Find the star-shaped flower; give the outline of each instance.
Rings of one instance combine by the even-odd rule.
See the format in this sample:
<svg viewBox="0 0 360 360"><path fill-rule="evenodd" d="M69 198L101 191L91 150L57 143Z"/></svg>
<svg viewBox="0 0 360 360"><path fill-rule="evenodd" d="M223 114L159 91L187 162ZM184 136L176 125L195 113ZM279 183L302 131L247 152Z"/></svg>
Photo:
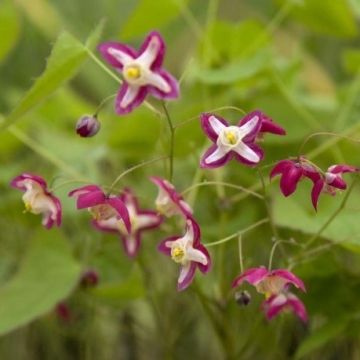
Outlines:
<svg viewBox="0 0 360 360"><path fill-rule="evenodd" d="M200 272L206 273L210 270L211 264L211 260L207 249L201 244L200 239L201 235L199 226L194 220L189 218L186 222L186 233L182 236L172 236L162 241L159 245L158 249L166 255L171 256L172 260L181 265L177 289L180 291L188 287L191 283L195 275L196 268L199 268Z"/></svg>
<svg viewBox="0 0 360 360"><path fill-rule="evenodd" d="M148 93L160 99L176 99L179 95L179 88L177 80L170 74L162 68L163 61L165 53L165 44L161 36L158 32L153 31L147 37L138 51L124 44L115 42L106 42L99 45L98 49L105 60L123 75L124 82L119 91L115 103L116 112L121 115L130 112L144 101Z"/></svg>
<svg viewBox="0 0 360 360"><path fill-rule="evenodd" d="M262 123L260 112L253 112L250 116L240 120L239 125L229 125L226 120L216 115L204 112L201 116L201 124L205 133L214 143L205 153L201 158L200 165L203 168L216 168L224 165L233 158L247 165L254 165L260 162L263 157L263 150L254 142L261 128Z"/></svg>
<svg viewBox="0 0 360 360"><path fill-rule="evenodd" d="M105 219L94 219L93 223L99 230L117 233L120 235L125 251L128 256L133 257L137 255L141 242L141 236L144 231L159 227L162 221L162 217L158 215L155 211L140 209L137 199L130 189L127 189L121 194L120 199L125 205L129 214L131 225L131 232L127 231L122 220L115 216Z"/></svg>
<svg viewBox="0 0 360 360"><path fill-rule="evenodd" d="M12 180L10 185L14 188L18 189L24 192L23 199L26 211L36 214L43 214L42 223L48 230L55 225L60 226L61 225L62 211L60 200L48 191L46 182L42 177L27 173L23 173Z"/></svg>

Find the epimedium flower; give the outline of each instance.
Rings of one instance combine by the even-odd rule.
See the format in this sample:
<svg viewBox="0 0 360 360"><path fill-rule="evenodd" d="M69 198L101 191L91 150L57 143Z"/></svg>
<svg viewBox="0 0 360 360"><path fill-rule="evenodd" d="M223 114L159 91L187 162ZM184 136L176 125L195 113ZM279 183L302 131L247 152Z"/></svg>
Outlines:
<svg viewBox="0 0 360 360"><path fill-rule="evenodd" d="M60 200L49 191L45 180L40 176L28 173L23 173L12 180L10 184L11 186L24 192L23 199L25 206L25 211L35 214L42 214L42 222L43 226L49 229L55 225L60 227L62 216L62 209Z"/></svg>
<svg viewBox="0 0 360 360"><path fill-rule="evenodd" d="M201 125L204 132L214 144L205 152L201 159L200 164L201 168L216 168L224 165L233 158L246 165L255 165L260 162L263 157L263 150L254 142L261 128L262 124L260 112L253 112L240 121L238 125L231 125L224 119L216 115L209 113L205 113L201 114Z"/></svg>
<svg viewBox="0 0 360 360"><path fill-rule="evenodd" d="M210 256L205 246L201 244L200 239L201 235L199 226L194 219L188 218L186 222L186 230L184 236L173 236L166 239L161 242L158 247L159 250L166 255L171 256L172 260L180 265L180 272L177 284L178 291L186 289L191 283L195 275L195 272L197 268L203 273L207 273L211 267L211 261Z"/></svg>
<svg viewBox="0 0 360 360"><path fill-rule="evenodd" d="M314 183L311 195L313 207L317 210L318 201L321 193L326 193L332 195L336 195L337 190L344 190L348 187L346 183L341 176L345 173L359 172L359 169L355 167L343 164L335 165L329 167L323 176L319 177Z"/></svg>
<svg viewBox="0 0 360 360"><path fill-rule="evenodd" d="M306 290L303 281L291 272L285 269L278 269L270 271L263 266L255 268L251 268L247 270L238 276L233 282L232 287L238 287L245 281L254 286L259 293L264 294L266 298L269 298L270 296L279 294L285 289L292 285L301 290L305 292Z"/></svg>
<svg viewBox="0 0 360 360"><path fill-rule="evenodd" d="M82 137L92 137L94 136L99 132L101 125L97 118L97 116L93 115L85 115L80 118L76 124L76 133Z"/></svg>
<svg viewBox="0 0 360 360"><path fill-rule="evenodd" d="M125 189L120 198L126 207L128 212L131 225L131 231L127 231L122 220L115 216L105 219L96 219L92 222L99 230L117 233L120 235L126 254L131 257L136 256L140 246L142 233L147 230L154 229L160 226L162 219L155 211L143 209L140 208L137 199L130 189Z"/></svg>
<svg viewBox="0 0 360 360"><path fill-rule="evenodd" d="M106 42L99 45L98 49L105 60L122 74L124 81L118 93L115 103L116 112L121 115L130 112L144 101L148 93L160 99L176 99L179 95L179 88L177 80L170 74L162 68L163 61L165 53L165 44L161 36L158 32L154 31L149 33L138 51L124 44L115 42Z"/></svg>
<svg viewBox="0 0 360 360"><path fill-rule="evenodd" d="M77 197L77 209L83 209L87 208L93 217L95 221L106 220L114 217L122 221L129 234L131 231L131 224L128 209L119 197L112 195L106 195L98 185L87 185L73 190L67 194L71 197Z"/></svg>
<svg viewBox="0 0 360 360"><path fill-rule="evenodd" d="M283 292L277 295L273 295L267 299L263 302L262 307L268 320L272 319L282 312L287 311L291 311L295 313L303 322L307 322L308 318L307 312L305 306L299 298L293 294L289 292Z"/></svg>
<svg viewBox="0 0 360 360"><path fill-rule="evenodd" d="M153 176L149 178L158 188L159 192L157 197L155 201L156 209L160 214L167 217L171 217L175 215L181 215L185 217L185 218L192 217L193 210L191 209L190 205L185 202L183 198L176 190L174 186L168 181L159 177Z"/></svg>

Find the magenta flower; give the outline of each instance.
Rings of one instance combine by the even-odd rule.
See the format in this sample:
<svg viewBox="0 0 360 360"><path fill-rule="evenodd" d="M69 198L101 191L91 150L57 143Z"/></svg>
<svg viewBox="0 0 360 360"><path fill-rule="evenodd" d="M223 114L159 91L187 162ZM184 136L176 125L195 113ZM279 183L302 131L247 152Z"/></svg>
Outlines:
<svg viewBox="0 0 360 360"><path fill-rule="evenodd" d="M270 320L276 316L280 313L284 311L291 311L295 313L303 322L307 322L308 318L307 312L305 307L301 300L293 294L288 292L284 292L277 295L273 295L267 299L263 302L262 307L268 320Z"/></svg>
<svg viewBox="0 0 360 360"><path fill-rule="evenodd" d="M305 292L305 286L302 280L296 276L291 272L285 269L279 269L270 271L263 266L256 268L251 268L247 270L243 273L238 276L233 282L232 287L236 287L241 285L245 281L254 286L258 292L264 294L266 298L269 298L270 296L280 294L283 290L288 288L291 284Z"/></svg>
<svg viewBox="0 0 360 360"><path fill-rule="evenodd" d="M131 231L127 231L122 221L115 216L105 219L94 220L93 223L99 230L117 233L120 235L126 254L131 257L136 256L138 252L141 242L141 238L143 231L153 229L159 227L162 221L162 217L158 215L155 211L140 209L137 198L133 194L130 189L127 189L121 194L120 199L125 205L129 214L131 225Z"/></svg>
<svg viewBox="0 0 360 360"><path fill-rule="evenodd" d="M42 177L27 173L23 173L12 180L10 184L11 186L24 192L23 199L25 206L25 210L34 214L42 214L42 224L48 229L52 228L54 225L59 226L61 225L62 209L60 200L48 191L46 182Z"/></svg>
<svg viewBox="0 0 360 360"><path fill-rule="evenodd" d="M78 121L76 125L76 133L82 137L92 137L96 135L99 132L101 125L96 116L94 115L83 115Z"/></svg>
<svg viewBox="0 0 360 360"><path fill-rule="evenodd" d="M261 113L257 111L250 114L240 120L239 125L229 125L227 121L220 117L209 113L203 113L201 116L201 124L204 132L214 143L205 153L201 158L200 165L203 168L216 168L224 165L233 158L247 165L254 165L261 161L263 157L263 150L255 144L255 140L261 128L262 123L261 118Z"/></svg>
<svg viewBox="0 0 360 360"><path fill-rule="evenodd" d="M165 44L160 34L154 31L149 34L138 51L124 44L113 42L106 42L99 45L98 49L105 60L123 75L124 81L118 93L115 103L116 112L121 115L130 112L144 101L148 93L160 99L173 99L179 96L178 82L175 78L162 68L162 65L165 53Z"/></svg>
<svg viewBox="0 0 360 360"><path fill-rule="evenodd" d="M278 162L272 170L270 174L270 178L271 180L274 176L281 175L280 186L281 191L285 197L290 195L295 192L298 183L302 178L306 177L315 182L320 179L321 175L317 169L307 162L305 158L301 157L299 161L297 160L282 160Z"/></svg>
<svg viewBox="0 0 360 360"><path fill-rule="evenodd" d="M166 255L171 256L172 260L181 265L177 288L180 291L188 287L191 283L195 275L196 268L199 268L200 272L206 273L210 270L211 264L211 260L208 251L200 241L201 234L199 225L193 219L188 218L186 222L186 233L182 236L173 236L164 240L159 244L158 249Z"/></svg>
<svg viewBox="0 0 360 360"><path fill-rule="evenodd" d="M332 195L336 195L337 190L346 190L347 186L346 182L342 179L342 174L350 172L357 172L360 170L355 167L347 165L334 165L329 167L324 176L322 176L314 182L314 183L311 195L312 199L312 203L316 211L317 209L318 201L321 193L326 193Z"/></svg>
<svg viewBox="0 0 360 360"><path fill-rule="evenodd" d="M159 177L154 176L149 178L157 187L158 185L159 192L157 197L155 201L157 211L162 215L167 217L171 217L178 214L184 216L185 218L192 217L193 210L191 208L183 199L181 195L177 193L175 187L171 183L166 180Z"/></svg>
<svg viewBox="0 0 360 360"><path fill-rule="evenodd" d="M131 231L131 226L129 214L126 206L120 198L112 195L105 195L101 188L95 185L89 185L72 190L68 195L71 197L77 197L77 209L88 209L92 215L95 221L106 220L114 217L122 221L129 234Z"/></svg>

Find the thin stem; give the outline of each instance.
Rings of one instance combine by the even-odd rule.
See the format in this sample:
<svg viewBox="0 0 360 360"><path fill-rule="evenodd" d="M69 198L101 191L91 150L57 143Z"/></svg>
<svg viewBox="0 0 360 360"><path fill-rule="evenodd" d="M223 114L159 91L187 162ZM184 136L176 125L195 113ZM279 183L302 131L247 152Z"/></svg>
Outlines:
<svg viewBox="0 0 360 360"><path fill-rule="evenodd" d="M70 180L66 181L56 186L49 189L50 192L54 192L60 188L66 185L74 183L89 183L89 181L83 180Z"/></svg>
<svg viewBox="0 0 360 360"><path fill-rule="evenodd" d="M111 99L115 98L117 95L118 94L113 94L107 97L103 100L101 102L96 109L94 113L94 117L97 117L99 113L103 107L106 102Z"/></svg>
<svg viewBox="0 0 360 360"><path fill-rule="evenodd" d="M175 129L172 123L171 118L165 103L166 102L162 101L162 106L164 111L165 117L167 120L170 133L170 141L169 160L169 181L172 182L173 176L173 171L174 151L174 147L175 133Z"/></svg>
<svg viewBox="0 0 360 360"><path fill-rule="evenodd" d="M238 243L239 257L240 273L243 273L244 266L243 261L242 244L242 237L241 233L238 237Z"/></svg>
<svg viewBox="0 0 360 360"><path fill-rule="evenodd" d="M108 192L108 194L110 194L114 188L117 183L125 176L130 173L140 168L148 165L153 163L167 158L167 156L163 156L161 157L160 157L146 161L129 168L120 174L113 182L110 186Z"/></svg>
<svg viewBox="0 0 360 360"><path fill-rule="evenodd" d="M234 238L244 234L254 229L255 228L260 226L265 223L269 222L269 218L265 218L253 224L246 228L236 232L231 235L228 236L215 242L202 244L206 246L206 247L210 247L219 245L227 242L233 239Z"/></svg>
<svg viewBox="0 0 360 360"><path fill-rule="evenodd" d="M194 189L200 187L214 185L218 185L236 189L242 191L260 199L261 199L265 198L263 196L255 192L241 186L230 183L219 181L206 181L204 182L195 184L185 189L182 193L182 195L184 195Z"/></svg>
<svg viewBox="0 0 360 360"><path fill-rule="evenodd" d="M268 268L269 272L272 268L273 258L276 250L278 246L282 243L290 244L293 245L301 247L305 247L303 245L298 243L294 241L288 240L278 240L276 241L275 241L272 247L269 258Z"/></svg>

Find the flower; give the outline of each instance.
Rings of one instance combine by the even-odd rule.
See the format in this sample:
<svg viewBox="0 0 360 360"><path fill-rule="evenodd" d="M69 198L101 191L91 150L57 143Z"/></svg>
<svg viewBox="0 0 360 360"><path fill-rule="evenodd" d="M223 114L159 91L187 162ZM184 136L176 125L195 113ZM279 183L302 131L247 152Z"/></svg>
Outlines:
<svg viewBox="0 0 360 360"><path fill-rule="evenodd" d="M42 224L48 229L52 228L54 225L59 226L61 225L62 213L61 201L48 190L46 181L40 176L27 173L23 173L12 180L10 184L11 186L24 192L23 199L25 206L25 210L34 214L42 214Z"/></svg>
<svg viewBox="0 0 360 360"><path fill-rule="evenodd" d="M148 93L160 99L173 99L179 96L178 82L175 78L162 68L162 65L165 52L165 44L161 36L157 31L150 32L138 51L124 44L113 42L106 42L99 45L98 49L105 60L117 70L122 73L124 81L118 93L115 103L116 112L121 115L131 112L135 108L139 106L144 100Z"/></svg>
<svg viewBox="0 0 360 360"><path fill-rule="evenodd" d="M166 255L171 256L172 260L181 265L177 288L180 291L188 287L191 283L194 277L196 268L198 268L201 272L206 273L210 270L211 264L211 260L208 251L200 241L200 228L194 219L188 218L186 222L186 233L182 236L173 236L164 240L159 244L158 249Z"/></svg>
<svg viewBox="0 0 360 360"><path fill-rule="evenodd" d="M125 205L129 214L131 226L131 231L128 232L125 228L122 220L120 220L115 216L105 219L94 220L93 223L98 230L119 233L125 250L128 256L132 257L137 255L141 241L141 236L143 231L153 229L159 227L162 221L162 217L158 215L155 211L140 209L137 199L130 189L127 189L121 194L120 199Z"/></svg>
<svg viewBox="0 0 360 360"><path fill-rule="evenodd" d="M254 286L258 292L264 294L266 298L268 298L273 295L276 295L282 292L283 290L288 288L291 284L305 292L305 286L301 279L296 276L291 272L285 269L279 269L270 271L263 266L256 268L251 268L247 270L243 273L238 276L233 282L232 287L236 287L240 285L245 281Z"/></svg>
<svg viewBox="0 0 360 360"><path fill-rule="evenodd" d="M175 187L171 183L166 180L159 177L154 176L149 178L157 187L158 185L159 192L157 197L155 201L157 211L162 215L167 217L171 217L178 214L184 216L185 218L192 217L193 210L191 209L190 205L186 203L181 195L177 193Z"/></svg>
<svg viewBox="0 0 360 360"><path fill-rule="evenodd" d="M282 160L277 163L272 170L270 174L270 178L271 180L274 176L281 175L280 186L281 191L285 197L290 195L295 192L298 183L302 178L306 177L315 182L320 179L321 175L315 167L308 163L304 157L300 157L299 160Z"/></svg>
<svg viewBox="0 0 360 360"><path fill-rule="evenodd" d="M76 133L78 134L82 137L91 137L97 134L100 129L101 125L96 116L87 115L83 115L78 121L76 125Z"/></svg>
<svg viewBox="0 0 360 360"><path fill-rule="evenodd" d="M316 211L317 210L318 200L321 193L326 193L332 195L336 195L337 189L344 190L347 188L347 184L342 178L342 173L354 172L358 172L359 170L358 168L343 164L345 165L334 165L329 167L325 173L326 174L315 181L313 186L311 195L312 199L312 203Z"/></svg>
<svg viewBox="0 0 360 360"><path fill-rule="evenodd" d="M201 125L205 133L214 143L204 154L201 159L200 164L201 168L216 168L224 165L233 158L247 165L254 165L261 161L263 157L263 150L255 144L255 139L261 128L262 123L260 112L253 112L240 121L238 125L229 125L227 121L220 117L209 113L203 113L201 116Z"/></svg>
<svg viewBox="0 0 360 360"><path fill-rule="evenodd" d="M126 206L120 198L112 195L105 195L101 188L95 185L89 185L72 190L68 195L68 196L77 198L77 209L81 209L88 208L93 217L95 221L106 220L114 217L122 220L128 232L130 233L131 229L130 217Z"/></svg>
<svg viewBox="0 0 360 360"><path fill-rule="evenodd" d="M304 305L298 297L291 293L287 292L284 292L277 295L273 295L267 299L263 302L262 307L268 320L270 320L279 314L280 312L288 310L293 311L303 322L307 322L308 318L306 309Z"/></svg>

